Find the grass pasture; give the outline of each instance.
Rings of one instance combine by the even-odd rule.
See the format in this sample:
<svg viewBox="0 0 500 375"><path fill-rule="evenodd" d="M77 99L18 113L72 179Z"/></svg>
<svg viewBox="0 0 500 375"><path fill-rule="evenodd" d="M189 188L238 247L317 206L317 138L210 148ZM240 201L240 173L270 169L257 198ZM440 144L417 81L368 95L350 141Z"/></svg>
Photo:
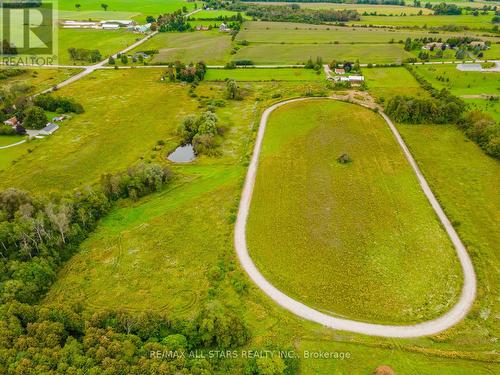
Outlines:
<svg viewBox="0 0 500 375"><path fill-rule="evenodd" d="M500 217L498 209L500 205L500 196L497 189L500 172L500 163L487 155L454 126L436 125L398 125L399 130L413 154L426 178L456 229L472 258L478 279L478 287L477 300L468 320L443 335L443 339L447 338L457 344L466 342L477 347L487 345L490 337L495 337L500 333L496 318L500 312L494 288L500 281L500 275L497 268L500 243L500 232L490 228L498 228L500 224Z"/></svg>
<svg viewBox="0 0 500 375"><path fill-rule="evenodd" d="M199 19L203 20L216 19L220 17L230 17L235 16L239 13L238 12L225 10L203 10L201 11L196 13L191 16L190 15L190 19ZM243 19L251 19L251 18L247 16L242 12L241 13Z"/></svg>
<svg viewBox="0 0 500 375"><path fill-rule="evenodd" d="M496 121L500 123L500 100L476 99L464 99L466 103L468 103L471 109L475 110L479 110L490 114Z"/></svg>
<svg viewBox="0 0 500 375"><path fill-rule="evenodd" d="M145 16L149 15L156 16L160 14L169 13L180 9L184 6L189 10L194 10L195 2L188 2L184 0L143 0L139 1L133 0L109 0L105 2L109 6L106 12L101 6L102 1L98 0L87 0L81 3L81 7L78 11L75 6L76 2L71 0L58 0L58 6L64 17L70 19L86 19L90 18L95 19L128 19L133 18L141 22L145 22ZM200 1L197 5L201 5Z"/></svg>
<svg viewBox="0 0 500 375"><path fill-rule="evenodd" d="M410 56L399 44L330 44L326 45L314 44L250 44L249 46L243 47L234 55L233 60L250 60L257 64L297 64L305 63L309 57L314 59L319 56L326 62L333 60L347 60L354 61L358 60L362 63L386 63L401 62L406 58Z"/></svg>
<svg viewBox="0 0 500 375"><path fill-rule="evenodd" d="M404 67L378 68L367 68L363 69L363 74L365 77L367 86L371 94L378 99L384 98L386 100L393 96L398 95L420 96L423 97L428 96L427 92L421 88L419 84L411 74Z"/></svg>
<svg viewBox="0 0 500 375"><path fill-rule="evenodd" d="M422 76L436 88L439 89L445 88L455 95L479 95L483 94L490 95L500 95L500 73L492 72L477 72L461 71L457 69L456 65L447 64L445 65L425 65L421 66L415 65L414 68L417 73Z"/></svg>
<svg viewBox="0 0 500 375"><path fill-rule="evenodd" d="M454 25L464 26L470 29L485 30L483 29L491 30L493 26L491 20L493 16L491 12L487 15L472 16L474 15L458 15L460 16L448 15L398 16L392 16L388 17L384 16L362 16L360 21L353 21L352 24L358 24L384 26L415 27L438 27Z"/></svg>
<svg viewBox="0 0 500 375"><path fill-rule="evenodd" d="M337 315L367 321L405 323L428 319L449 310L459 294L462 276L453 248L419 187L416 179L383 120L371 111L351 104L326 100L315 100L289 104L276 110L270 118L263 145L247 230L248 246L258 268L277 288L309 305ZM347 151L354 161L347 165L337 163L335 158Z"/></svg>
<svg viewBox="0 0 500 375"><path fill-rule="evenodd" d="M240 32L238 33L237 40L246 40L252 43L263 43L310 44L316 43L321 44L337 43L341 44L362 43L374 44L379 43L384 44L389 43L392 39L396 42L403 41L408 37L415 38L437 36L444 38L459 35L447 32L438 32L438 34L432 34L426 31L416 30L399 30L379 28L351 27L344 27L329 25L315 25L285 22L265 22L249 21L244 23ZM463 32L460 35L477 35L473 32Z"/></svg>
<svg viewBox="0 0 500 375"><path fill-rule="evenodd" d="M28 190L46 191L56 189L61 185L69 189L98 180L102 174L125 169L140 158L149 159L152 154L151 150L157 140L170 138L183 116L191 112L197 105L188 97L186 89L181 85L159 83L160 71L153 69L131 69L117 72L113 70L98 71L87 77L58 91L60 95L72 97L83 105L85 112L65 122L56 133L41 142L35 142L31 153L23 156L16 164L5 169L0 175L0 188L18 187Z"/></svg>
<svg viewBox="0 0 500 375"><path fill-rule="evenodd" d="M285 68L279 69L264 69L242 68L229 70L223 69L209 69L205 77L205 81L223 81L227 79L234 79L237 81L288 81L325 81L324 73L321 70L319 75L315 70L298 68L290 69Z"/></svg>
<svg viewBox="0 0 500 375"><path fill-rule="evenodd" d="M17 76L2 80L0 82L2 89L8 89L15 85L20 85L25 86L28 90L25 94L32 94L49 88L67 79L78 72L78 69L56 69L44 68L42 69L26 69L25 72ZM0 71L4 69L9 69L7 68L0 68Z"/></svg>
<svg viewBox="0 0 500 375"><path fill-rule="evenodd" d="M106 30L80 29L59 29L58 33L59 45L59 64L74 64L69 55L68 49L72 47L77 48L92 49L96 49L100 51L104 59L134 43L137 39L143 37L124 30ZM84 65L88 63L76 60L75 65Z"/></svg>
<svg viewBox="0 0 500 375"><path fill-rule="evenodd" d="M152 58L152 63L168 63L178 60L186 63L202 61L208 64L224 64L230 60L231 38L228 34L219 33L217 29L212 31L204 31L184 33L161 33L157 35L137 48L136 51L158 50L160 52Z"/></svg>

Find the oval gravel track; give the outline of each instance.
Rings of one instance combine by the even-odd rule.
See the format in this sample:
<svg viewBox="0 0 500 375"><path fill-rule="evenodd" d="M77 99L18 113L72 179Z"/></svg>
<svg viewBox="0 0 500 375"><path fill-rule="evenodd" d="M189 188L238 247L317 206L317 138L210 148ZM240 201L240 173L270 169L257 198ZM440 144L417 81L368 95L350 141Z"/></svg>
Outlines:
<svg viewBox="0 0 500 375"><path fill-rule="evenodd" d="M249 165L241 197L238 214L235 226L234 242L238 257L243 267L255 284L266 294L278 304L298 316L334 329L347 331L374 336L404 338L433 335L449 328L461 321L467 314L474 302L476 291L476 277L472 263L466 249L433 193L409 150L395 126L385 113L380 113L392 132L416 176L423 191L451 240L455 248L463 271L464 281L460 297L457 303L445 314L435 319L412 325L391 325L375 324L331 316L316 310L290 297L273 286L259 271L249 255L246 239L246 225L258 168L258 161L269 116L274 110L287 104L299 101L324 99L337 100L329 97L319 98L296 98L277 103L267 108L262 115L251 161Z"/></svg>

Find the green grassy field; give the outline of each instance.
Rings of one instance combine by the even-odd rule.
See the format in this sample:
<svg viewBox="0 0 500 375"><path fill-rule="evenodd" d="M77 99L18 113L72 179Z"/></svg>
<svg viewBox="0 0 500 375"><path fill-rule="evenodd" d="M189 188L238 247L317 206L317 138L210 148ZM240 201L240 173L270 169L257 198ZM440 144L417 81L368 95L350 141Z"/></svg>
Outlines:
<svg viewBox="0 0 500 375"><path fill-rule="evenodd" d="M415 71L422 76L436 88L439 89L445 88L449 90L455 95L477 95L481 94L496 95L500 95L500 73L470 72L458 71L456 65L434 65L414 66Z"/></svg>
<svg viewBox="0 0 500 375"><path fill-rule="evenodd" d="M369 91L375 98L379 99L383 98L386 100L395 95L402 95L419 96L423 97L428 95L426 91L422 89L418 83L410 73L404 67L395 67L391 68L365 68L363 71Z"/></svg>
<svg viewBox="0 0 500 375"><path fill-rule="evenodd" d="M151 149L159 139L167 139L177 127L183 116L191 112L196 105L182 85L167 85L160 82L160 70L99 71L90 76L60 90L58 94L74 98L84 106L86 112L64 122L59 131L42 142L33 142L34 151L22 157L18 163L1 173L0 184L1 188L12 187L20 187L24 189L42 191L64 186L69 189L98 180L101 174L124 169L141 157L149 159L152 153Z"/></svg>
<svg viewBox="0 0 500 375"><path fill-rule="evenodd" d="M308 86L300 84L255 83L251 85L241 84L246 100L227 102L225 107L217 109L216 113L225 129L224 142L221 146L221 156L217 158L199 158L192 165L172 165L178 176L173 185L166 190L135 203L125 202L114 210L100 225L97 231L84 242L80 253L71 259L61 272L57 281L45 301L85 302L92 311L112 306L141 311L147 309L166 310L174 314L194 314L202 305L215 281L211 276L222 262L235 261L231 243L232 221L245 169L243 162L251 144L252 128L259 113L255 107L262 101L266 102L280 88L292 95L300 95ZM152 126L148 117L142 119L149 124L148 133L156 133L154 139L170 136L170 129L177 126L180 120L174 121L191 103L178 91L182 85L162 84L163 95L150 95L157 108L168 96L172 104L162 104L161 124L168 124L167 130ZM225 83L204 83L196 90L200 96L223 99L225 94ZM107 110L117 111L115 115L130 122L129 132L134 122L128 113L118 111L121 107L111 90L101 93L109 98ZM224 295L235 293L231 283L237 280L244 282L241 272L232 264L226 272L229 285L219 288ZM153 145L134 135L125 138L130 144L134 140L141 145L126 146L128 153L141 146L143 150L149 151ZM123 133L106 141L118 156L122 154L114 148L123 148ZM127 78L135 82L138 73L145 80L150 73L137 70ZM85 158L85 150L74 148L73 153ZM72 183L80 182L76 173L71 175ZM159 113L143 106L141 112ZM106 75L98 78L102 83L111 78ZM102 162L96 167L102 171L107 166ZM79 82L77 86L86 87L87 83ZM134 101L129 98L128 103L134 108ZM191 108L191 113L198 113L197 108ZM119 160L123 165L131 160ZM164 160L165 154L157 156ZM171 97L180 97L172 102Z"/></svg>
<svg viewBox="0 0 500 375"><path fill-rule="evenodd" d="M202 158L191 165L173 166L178 177L167 190L136 202L122 201L84 243L79 253L66 264L45 302L60 300L69 304L81 302L90 312L110 307L141 311L150 309L167 311L170 317L191 316L203 305L206 297L219 299L244 315L252 334L251 340L246 349L270 345L293 346L303 357L303 350L350 352L350 359L336 360L301 359L300 374L371 374L379 364L389 363L398 374L451 375L489 375L495 372L492 337L499 336L488 327L494 323L494 312L484 321L478 311L457 327L435 337L410 340L387 340L329 330L297 318L277 306L253 286L238 264L232 244L232 224L254 132L261 112L273 101L272 96L278 93L285 97L302 96L308 88L322 89L322 82L239 82L245 99L237 102L230 101L216 112L226 128L221 158ZM151 70L137 70L97 72L60 92L77 96L86 107L87 113L76 117L57 133L46 140L47 146L32 153L47 154L47 159L58 163L43 162L43 167L50 167L42 192L48 189L69 189L82 183L92 182L99 173L124 168L137 157L153 154L151 141L162 138L170 145L176 141L167 137L189 106L189 113L196 110L196 101L184 98L187 88L178 91L178 85L155 86L157 76ZM477 152L472 155L467 147L445 148L433 156L435 162L460 164L459 168L468 168L470 157L485 157L471 142L467 145ZM480 166L453 188L466 196L475 190L476 201L465 201L471 210L481 204L481 196L486 190L477 190L477 178L482 178ZM203 82L195 91L200 96L224 98L224 84ZM29 162L23 161L17 170L0 174L0 181L9 180L7 186L16 186L16 174L24 174ZM88 134L78 135L76 130L88 128L96 134L114 134L101 142ZM477 216L465 216L463 220L487 233L489 223L473 221ZM28 180L45 179L45 173L27 175L23 188L31 189L36 183ZM78 161L80 151L85 162L91 163L96 172L89 173ZM52 179L55 174L52 164L59 164L61 179ZM426 152L427 140L421 140L422 152ZM93 159L88 156L90 146L97 155ZM74 131L75 137L62 136L68 130ZM99 92L95 101L90 98L89 92ZM40 168L41 162L35 161L30 168ZM101 129L103 121L111 130ZM108 147L115 160L111 163ZM488 296L495 290L491 286Z"/></svg>
<svg viewBox="0 0 500 375"><path fill-rule="evenodd" d="M244 69L234 69L230 70L222 69L209 69L205 77L205 81L223 81L226 79L234 79L238 81L317 81L324 81L325 77L322 71L318 74L313 69L304 69L300 68L294 69Z"/></svg>
<svg viewBox="0 0 500 375"><path fill-rule="evenodd" d="M334 314L360 320L397 323L419 321L442 314L451 307L460 292L461 276L454 250L419 187L416 178L385 123L377 114L352 104L324 100L294 103L281 108L272 114L266 131L247 229L249 251L258 268L277 288L309 305ZM346 151L355 161L347 165L338 164L335 159Z"/></svg>
<svg viewBox="0 0 500 375"><path fill-rule="evenodd" d="M189 18L194 19L215 19L219 17L227 17L236 16L238 12L233 11L221 10L203 10L194 14ZM252 18L247 16L243 13L241 13L242 17L245 19L250 19Z"/></svg>
<svg viewBox="0 0 500 375"><path fill-rule="evenodd" d="M425 14L429 14L433 12L425 8L418 8L406 6L377 5L353 4L345 3L347 4L323 3L302 3L298 3L302 9L329 9L342 10L346 9L351 10L356 10L361 14L365 12L369 13L376 12L379 14L398 15L404 13L408 15L413 14L417 14L421 10ZM261 3L255 2L262 5L290 5L290 3L282 2L265 2Z"/></svg>
<svg viewBox="0 0 500 375"><path fill-rule="evenodd" d="M489 113L497 122L500 122L500 100L474 99L465 99L465 102L469 104L471 109L478 110Z"/></svg>
<svg viewBox="0 0 500 375"><path fill-rule="evenodd" d="M244 23L242 28L237 37L237 40L246 40L250 42L269 43L285 43L290 44L317 43L321 44L326 43L333 43L337 42L341 44L358 43L367 43L371 44L380 43L389 43L392 39L396 42L406 40L407 37L415 38L437 36L444 38L461 35L478 35L474 32L463 32L459 34L441 31L436 34L418 30L397 30L378 28L345 27L322 25L317 25L283 22L263 22L249 21Z"/></svg>
<svg viewBox="0 0 500 375"><path fill-rule="evenodd" d="M297 64L305 63L309 57L314 59L319 56L326 62L334 60L347 60L354 61L358 60L362 63L390 63L401 62L410 55L399 44L337 44L326 45L312 44L303 44L299 45L289 44L250 44L249 46L243 47L231 58L234 60L250 60L257 64Z"/></svg>
<svg viewBox="0 0 500 375"><path fill-rule="evenodd" d="M69 48L75 48L96 49L101 52L103 59L121 50L134 43L137 39L143 37L124 30L115 30L63 29L59 29L58 33L59 45L59 64L66 64L70 65L74 63L70 58L68 51ZM75 64L80 65L91 64L76 60Z"/></svg>
<svg viewBox="0 0 500 375"><path fill-rule="evenodd" d="M216 30L211 31L204 31L185 33L161 33L138 47L136 51L158 50L159 52L152 60L153 63L167 63L179 60L186 63L204 61L209 64L224 64L230 60L231 38L228 34L220 33Z"/></svg>
<svg viewBox="0 0 500 375"><path fill-rule="evenodd" d="M25 94L32 94L47 89L79 72L79 69L52 69L48 68L46 69L39 69L35 70L31 69L26 69L25 72L20 75L3 80L0 81L2 89L8 89L15 85L21 85L26 86L28 90ZM0 68L0 70L7 68Z"/></svg>
<svg viewBox="0 0 500 375"><path fill-rule="evenodd" d="M454 126L412 125L398 125L399 129L436 195L456 229L472 258L478 278L478 295L473 310L469 315L469 319L444 335L458 343L463 337L468 345L485 346L488 342L487 337L496 337L499 333L499 327L495 317L500 313L494 290L500 279L497 267L498 261L498 253L496 249L500 248L500 233L490 228L497 228L500 224L499 210L500 200L497 189L500 172L500 163L485 155L483 151Z"/></svg>
<svg viewBox="0 0 500 375"><path fill-rule="evenodd" d="M478 15L480 16L466 15L455 16L449 15L400 16L385 17L383 16L362 16L360 21L349 22L355 24L390 26L413 27L437 27L454 25L465 26L471 29L484 29L491 30L493 26L491 22L493 15L489 14L490 15Z"/></svg>
<svg viewBox="0 0 500 375"><path fill-rule="evenodd" d="M157 16L160 14L169 13L182 8L184 5L189 10L194 10L195 2L188 2L184 0L142 0L139 2L135 0L109 0L105 2L109 6L106 12L101 6L102 1L98 0L87 0L81 3L81 7L78 11L75 5L77 2L70 0L58 0L58 7L64 18L71 19L86 19L90 18L95 19L128 19L133 18L145 22L144 18L148 15ZM203 3L197 2L199 6Z"/></svg>

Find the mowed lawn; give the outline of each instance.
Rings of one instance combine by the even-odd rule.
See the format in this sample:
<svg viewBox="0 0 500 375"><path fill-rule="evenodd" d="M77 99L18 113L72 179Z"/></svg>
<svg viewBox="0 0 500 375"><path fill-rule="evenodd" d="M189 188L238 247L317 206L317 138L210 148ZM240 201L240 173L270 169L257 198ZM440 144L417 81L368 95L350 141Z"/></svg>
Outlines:
<svg viewBox="0 0 500 375"><path fill-rule="evenodd" d="M135 42L139 38L144 37L125 30L118 30L70 29L64 29L60 28L58 31L59 49L59 64L68 64L85 65L90 63L82 61L72 61L68 52L68 48L79 48L95 50L96 49L101 52L103 59L124 49Z"/></svg>
<svg viewBox="0 0 500 375"><path fill-rule="evenodd" d="M460 292L462 277L455 251L421 190L411 169L383 120L376 114L359 106L326 100L316 100L289 104L271 114L263 145L247 230L248 244L251 255L260 271L279 289L306 304L336 315L366 321L402 324L428 319L442 314L454 304ZM340 165L335 158L347 152L354 162Z"/></svg>
<svg viewBox="0 0 500 375"><path fill-rule="evenodd" d="M15 165L7 168L0 175L0 188L14 187L37 191L53 190L62 186L69 189L85 184L90 184L99 179L102 174L125 169L142 157L146 160L150 157L152 148L158 140L170 138L183 117L196 109L196 102L188 96L185 86L178 84L166 84L159 81L161 72L155 69L115 70L98 71L87 77L58 91L58 95L72 97L83 105L85 112L63 123L60 130L42 142L34 142L32 152L23 156Z"/></svg>
<svg viewBox="0 0 500 375"><path fill-rule="evenodd" d="M325 81L325 76L323 71L317 72L311 69L297 68L290 69L286 68L276 69L239 68L237 69L209 69L205 77L205 81L223 81L227 79L233 79L237 81Z"/></svg>
<svg viewBox="0 0 500 375"><path fill-rule="evenodd" d="M400 95L405 95L423 97L428 96L427 92L421 88L419 84L411 74L404 67L392 67L388 68L363 68L363 74L365 77L367 86L371 94L377 99L387 100L393 96Z"/></svg>
<svg viewBox="0 0 500 375"><path fill-rule="evenodd" d="M209 64L224 64L230 60L231 40L230 35L213 30L213 31L178 33L161 33L157 35L137 48L136 51L144 51L157 50L160 52L155 55L152 61L154 63L170 63L178 60L185 63L203 61Z"/></svg>
<svg viewBox="0 0 500 375"><path fill-rule="evenodd" d="M500 95L500 73L494 72L466 72L458 70L456 65L425 65L423 66L414 66L415 71L431 83L435 88L439 89L446 88L455 95L478 95L482 94L491 95Z"/></svg>
<svg viewBox="0 0 500 375"><path fill-rule="evenodd" d="M347 60L354 61L358 60L362 63L401 63L403 60L411 55L403 49L402 45L396 44L319 44L250 44L249 46L243 47L233 56L232 60L250 60L257 64L301 64L306 62L310 58L322 57L325 62L333 60Z"/></svg>

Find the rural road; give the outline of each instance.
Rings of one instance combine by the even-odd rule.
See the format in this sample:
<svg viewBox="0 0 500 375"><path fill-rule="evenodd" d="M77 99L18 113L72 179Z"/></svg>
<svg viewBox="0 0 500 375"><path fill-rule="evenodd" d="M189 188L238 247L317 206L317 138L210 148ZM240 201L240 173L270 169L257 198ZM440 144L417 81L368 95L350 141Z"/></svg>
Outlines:
<svg viewBox="0 0 500 375"><path fill-rule="evenodd" d="M246 239L246 227L258 166L258 162L266 127L270 114L276 109L287 104L305 100L330 99L334 98L299 98L276 103L265 110L262 115L253 153L248 169L242 193L235 229L234 241L238 257L243 267L250 277L259 288L279 305L298 316L334 329L347 331L374 336L398 338L406 338L433 335L449 328L461 321L467 314L473 304L476 293L476 276L471 260L466 249L434 195L410 152L392 121L384 113L380 113L391 130L415 174L423 191L446 231L454 246L463 271L464 282L459 300L450 311L435 319L412 325L390 325L374 324L334 317L320 312L286 295L271 284L259 271L249 255Z"/></svg>

